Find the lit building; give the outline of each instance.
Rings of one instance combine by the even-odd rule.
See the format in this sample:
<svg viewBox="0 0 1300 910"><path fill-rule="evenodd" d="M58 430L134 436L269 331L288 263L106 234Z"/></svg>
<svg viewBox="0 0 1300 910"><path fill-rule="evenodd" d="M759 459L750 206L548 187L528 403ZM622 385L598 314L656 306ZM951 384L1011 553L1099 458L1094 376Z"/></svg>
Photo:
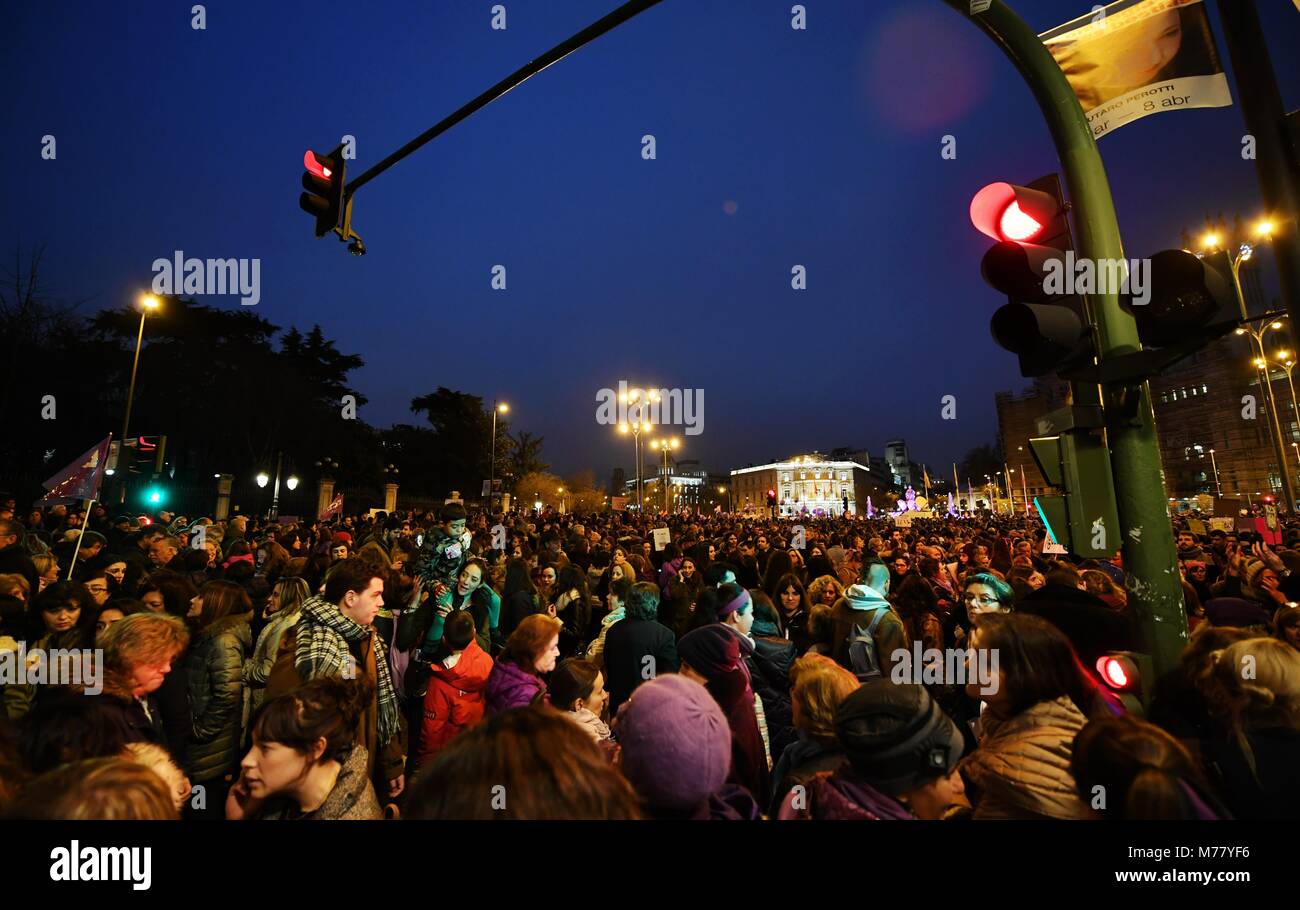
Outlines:
<svg viewBox="0 0 1300 910"><path fill-rule="evenodd" d="M793 457L781 462L732 470L732 510L739 512L749 511L764 512L768 509L768 490L775 492L779 515L793 515L805 513L839 516L847 510L850 515L865 514L867 497L874 497L873 504L880 508L885 505L884 494L890 489L892 478L882 476L854 460L832 460L817 453Z"/></svg>

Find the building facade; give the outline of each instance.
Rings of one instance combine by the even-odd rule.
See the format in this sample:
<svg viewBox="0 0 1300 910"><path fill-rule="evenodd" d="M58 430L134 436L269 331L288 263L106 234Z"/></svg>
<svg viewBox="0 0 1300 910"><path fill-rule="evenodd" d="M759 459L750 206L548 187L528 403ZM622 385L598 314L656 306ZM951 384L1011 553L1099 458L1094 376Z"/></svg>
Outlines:
<svg viewBox="0 0 1300 910"><path fill-rule="evenodd" d="M847 512L851 515L865 514L868 497L875 497L874 505L881 507L892 484L892 478L884 476L853 460L835 460L814 452L770 464L745 467L731 471L733 511L766 513L768 506L768 491L774 491L779 515L805 514L839 516Z"/></svg>

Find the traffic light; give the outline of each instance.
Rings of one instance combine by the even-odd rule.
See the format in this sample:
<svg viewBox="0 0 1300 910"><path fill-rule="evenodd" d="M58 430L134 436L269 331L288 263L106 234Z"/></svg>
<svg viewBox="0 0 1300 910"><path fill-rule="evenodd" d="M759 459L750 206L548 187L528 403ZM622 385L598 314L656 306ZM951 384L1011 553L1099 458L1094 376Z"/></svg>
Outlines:
<svg viewBox="0 0 1300 910"><path fill-rule="evenodd" d="M300 195L300 207L316 218L315 236L319 238L339 229L340 219L344 212L344 195L346 163L342 153L345 146L341 145L328 154L308 150L304 155L305 172L302 178L302 185L306 191ZM346 239L346 233L340 236Z"/></svg>
<svg viewBox="0 0 1300 910"><path fill-rule="evenodd" d="M1031 452L1042 474L1050 484L1060 490L1059 495L1035 496L1034 504L1051 540L1078 557L1110 558L1122 545L1110 459L1105 437L1102 409L1096 406L1070 406L1048 414L1037 422L1039 435L1030 439Z"/></svg>
<svg viewBox="0 0 1300 910"><path fill-rule="evenodd" d="M1212 340L1237 328L1242 317L1231 277L1231 266L1226 253L1221 251L1201 257L1182 249L1169 249L1151 256L1149 270L1150 300L1141 304L1126 296L1121 303L1135 318L1140 340L1145 348L1168 348L1182 351L1183 357Z"/></svg>
<svg viewBox="0 0 1300 910"><path fill-rule="evenodd" d="M1022 376L1036 377L1055 372L1065 376L1072 368L1091 366L1095 357L1085 300L1068 292L1073 276L1073 243L1059 177L1052 173L1023 187L999 181L983 187L971 201L970 215L973 226L997 242L982 258L981 273L988 284L1008 297L1010 301L995 312L990 326L994 338L1001 347L1018 355ZM1055 275L1060 286L1054 289L1048 279Z"/></svg>
<svg viewBox="0 0 1300 910"><path fill-rule="evenodd" d="M144 502L151 507L156 509L162 506L166 500L166 490L160 485L154 484L147 488L142 495Z"/></svg>
<svg viewBox="0 0 1300 910"><path fill-rule="evenodd" d="M1095 667L1098 676L1102 682L1120 701L1127 712L1139 717L1144 715L1144 706L1151 694L1144 681L1154 680L1153 664L1149 655L1136 652L1107 652L1097 659Z"/></svg>
<svg viewBox="0 0 1300 910"><path fill-rule="evenodd" d="M162 472L165 459L166 443L166 435L130 438L125 441L125 448L133 450L128 471L133 474L156 475Z"/></svg>

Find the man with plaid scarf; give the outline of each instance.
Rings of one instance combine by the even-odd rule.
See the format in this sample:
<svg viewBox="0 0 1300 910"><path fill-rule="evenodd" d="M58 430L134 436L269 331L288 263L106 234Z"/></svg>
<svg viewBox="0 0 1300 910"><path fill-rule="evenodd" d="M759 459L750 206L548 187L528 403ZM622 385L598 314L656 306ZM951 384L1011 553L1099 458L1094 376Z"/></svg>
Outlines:
<svg viewBox="0 0 1300 910"><path fill-rule="evenodd" d="M384 576L364 560L353 557L334 567L326 584L324 596L313 596L302 604L298 623L286 630L267 685L267 701L313 679L329 676L364 680L374 696L360 718L357 739L368 751L368 771L381 798L399 796L404 788L405 734L401 713L383 644L372 624L383 604Z"/></svg>

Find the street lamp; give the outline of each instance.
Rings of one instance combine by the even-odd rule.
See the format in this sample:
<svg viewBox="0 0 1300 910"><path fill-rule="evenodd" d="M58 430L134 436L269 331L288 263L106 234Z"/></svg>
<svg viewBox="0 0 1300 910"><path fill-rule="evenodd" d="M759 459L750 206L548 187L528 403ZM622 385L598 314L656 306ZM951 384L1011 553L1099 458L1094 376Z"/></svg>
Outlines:
<svg viewBox="0 0 1300 910"><path fill-rule="evenodd" d="M264 471L257 474L255 479L259 488L265 488L270 481L269 475Z"/></svg>
<svg viewBox="0 0 1300 910"><path fill-rule="evenodd" d="M141 312L139 327L126 403L122 434L119 441L119 462L123 456L126 438L128 433L138 366L142 344L145 320L149 311L157 309L160 305L159 299L151 294L145 294L140 298ZM125 471L122 486L122 497L121 502L125 500Z"/></svg>
<svg viewBox="0 0 1300 910"><path fill-rule="evenodd" d="M490 459L490 476L488 498L488 506L490 511L492 505L495 488L495 444L497 432L497 414L508 414L509 408L508 403L498 402L494 399L492 418L491 452Z"/></svg>
<svg viewBox="0 0 1300 910"><path fill-rule="evenodd" d="M1252 258L1255 247L1251 242L1241 242L1235 255L1225 248L1224 252L1229 261L1230 271L1243 325L1236 330L1237 335L1250 335L1258 349L1257 358L1265 359L1263 336L1267 331L1280 329L1283 325L1277 319L1259 331L1244 324L1250 320L1240 279L1240 265ZM1271 378L1265 366L1261 386L1269 405L1272 421L1269 430L1272 437L1282 483L1282 491L1290 510L1295 511L1297 507L1295 490L1285 466L1286 461L1281 429L1272 392ZM1262 242L1270 239L1274 226L1268 219L1262 219L1255 225L1254 234ZM1210 232L1201 240L1205 249L1211 251L1219 249L1221 239L1217 233Z"/></svg>
<svg viewBox="0 0 1300 910"><path fill-rule="evenodd" d="M643 511L642 493L641 461L639 436L643 429L649 430L650 425L647 421L643 426L640 422L634 422L630 424L621 422L618 426L619 432L625 435L631 433L634 439L635 469L638 511Z"/></svg>
<svg viewBox="0 0 1300 910"><path fill-rule="evenodd" d="M1292 374L1297 362L1290 351L1282 350L1277 352L1275 356L1280 359L1271 361L1272 364L1280 367L1284 370L1287 377L1293 409L1288 424L1288 436L1294 435L1290 432L1291 423L1300 423L1300 407L1297 407L1297 399Z"/></svg>
<svg viewBox="0 0 1300 910"><path fill-rule="evenodd" d="M1222 496L1222 490L1217 469L1217 463L1215 459L1215 449L1212 448L1208 451L1211 457L1216 489L1216 495Z"/></svg>
<svg viewBox="0 0 1300 910"><path fill-rule="evenodd" d="M287 488L291 491L295 490L299 483L299 478L295 475L290 475L286 482Z"/></svg>
<svg viewBox="0 0 1300 910"><path fill-rule="evenodd" d="M676 449L680 442L675 438L667 438L660 440L650 440L650 447L661 449L663 460L663 475L662 484L664 492L664 498L665 512L670 512L668 484L670 470L668 462L669 452Z"/></svg>

